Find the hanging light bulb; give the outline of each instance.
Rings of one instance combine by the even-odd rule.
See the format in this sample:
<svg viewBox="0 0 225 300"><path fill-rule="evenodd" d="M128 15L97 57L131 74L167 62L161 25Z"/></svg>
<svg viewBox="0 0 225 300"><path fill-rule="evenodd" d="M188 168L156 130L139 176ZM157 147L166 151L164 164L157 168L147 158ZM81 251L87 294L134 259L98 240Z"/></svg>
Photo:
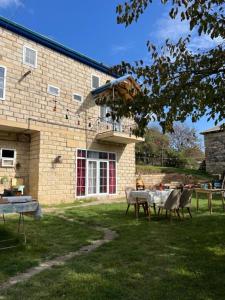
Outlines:
<svg viewBox="0 0 225 300"><path fill-rule="evenodd" d="M69 118L69 110L68 108L66 114L65 118L68 120Z"/></svg>
<svg viewBox="0 0 225 300"><path fill-rule="evenodd" d="M54 99L55 104L53 110L55 113L57 109L56 104L57 106L57 101L55 100Z"/></svg>

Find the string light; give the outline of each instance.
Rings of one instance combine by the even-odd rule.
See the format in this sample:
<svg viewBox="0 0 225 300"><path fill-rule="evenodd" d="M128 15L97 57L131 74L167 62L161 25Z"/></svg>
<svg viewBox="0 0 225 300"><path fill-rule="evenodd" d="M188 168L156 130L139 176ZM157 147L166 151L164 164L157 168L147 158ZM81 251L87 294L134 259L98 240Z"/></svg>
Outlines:
<svg viewBox="0 0 225 300"><path fill-rule="evenodd" d="M66 114L65 118L68 120L69 118L69 110L68 108Z"/></svg>
<svg viewBox="0 0 225 300"><path fill-rule="evenodd" d="M57 109L56 104L57 106L57 100L54 100L55 104L53 110L55 113Z"/></svg>
<svg viewBox="0 0 225 300"><path fill-rule="evenodd" d="M73 112L72 112L63 104L55 99L50 99L51 96L47 94L47 83L46 86L46 92L43 91L43 89L37 90L32 89L28 86L24 86L23 83L27 78L28 75L33 74L33 72L28 71L24 74L20 75L18 75L18 77L14 77L9 75L9 71L6 77L7 87L11 90L15 88L15 86L19 86L18 90L20 91L24 91L30 94L37 96L36 98L45 97L46 97L46 106L48 106L49 101L54 103L53 104L53 112L57 113L58 109L56 108L59 106L61 107L61 111L65 111L65 119L69 120L70 119L72 121L71 117L78 119L76 124L80 126L81 123L80 118L80 114L81 114L85 117L86 112L84 111L77 113L77 111ZM93 120L95 119L97 126L99 122L100 124L99 118L94 117L96 118L87 118ZM90 122L89 121L88 126L88 127L92 127L92 123ZM115 101L115 92L113 89L113 97ZM67 92L62 94L66 97L67 96ZM19 76L23 76L19 78L23 80L18 79L18 78ZM71 102L71 107L73 107L73 105ZM43 80L41 83L44 84Z"/></svg>

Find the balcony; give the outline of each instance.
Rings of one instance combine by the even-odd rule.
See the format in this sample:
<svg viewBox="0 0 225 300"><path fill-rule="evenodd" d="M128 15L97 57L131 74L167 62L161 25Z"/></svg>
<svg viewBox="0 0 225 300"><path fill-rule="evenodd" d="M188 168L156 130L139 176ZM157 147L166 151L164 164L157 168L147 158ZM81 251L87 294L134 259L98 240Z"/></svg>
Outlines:
<svg viewBox="0 0 225 300"><path fill-rule="evenodd" d="M145 138L137 137L132 133L134 128L134 124L127 124L124 122L119 122L121 123L116 122L112 122L99 119L97 128L97 132L96 139L102 141L115 143L124 144L128 144L142 142L143 142Z"/></svg>

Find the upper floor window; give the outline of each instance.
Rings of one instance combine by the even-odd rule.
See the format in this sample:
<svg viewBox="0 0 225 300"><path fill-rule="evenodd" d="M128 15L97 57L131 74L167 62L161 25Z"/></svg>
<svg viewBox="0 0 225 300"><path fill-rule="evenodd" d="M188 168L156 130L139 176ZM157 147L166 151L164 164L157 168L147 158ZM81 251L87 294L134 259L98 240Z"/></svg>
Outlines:
<svg viewBox="0 0 225 300"><path fill-rule="evenodd" d="M97 75L92 75L92 81L91 85L92 89L95 89L99 87L100 85L100 77L96 76Z"/></svg>
<svg viewBox="0 0 225 300"><path fill-rule="evenodd" d="M103 122L110 122L112 121L111 114L111 108L105 105L101 105L103 106L100 106L100 120Z"/></svg>
<svg viewBox="0 0 225 300"><path fill-rule="evenodd" d="M23 51L23 63L32 67L36 68L37 66L37 52L36 50L31 48L27 46L24 46Z"/></svg>
<svg viewBox="0 0 225 300"><path fill-rule="evenodd" d="M2 66L0 66L0 100L4 100L5 98L5 94L6 78L6 68Z"/></svg>
<svg viewBox="0 0 225 300"><path fill-rule="evenodd" d="M50 85L48 85L48 93L54 96L59 96L60 94L60 89L57 87Z"/></svg>
<svg viewBox="0 0 225 300"><path fill-rule="evenodd" d="M83 102L83 97L81 95L77 94L73 94L73 100L74 100L81 103Z"/></svg>

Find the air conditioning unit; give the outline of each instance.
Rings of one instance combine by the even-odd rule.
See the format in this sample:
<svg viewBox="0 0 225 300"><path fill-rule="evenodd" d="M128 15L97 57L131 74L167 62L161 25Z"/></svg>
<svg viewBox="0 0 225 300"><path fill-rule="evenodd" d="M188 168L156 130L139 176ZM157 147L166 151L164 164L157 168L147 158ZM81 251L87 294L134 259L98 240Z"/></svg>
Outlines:
<svg viewBox="0 0 225 300"><path fill-rule="evenodd" d="M10 149L2 148L1 151L1 166L4 167L13 167L15 166L16 158L16 150L14 149Z"/></svg>

